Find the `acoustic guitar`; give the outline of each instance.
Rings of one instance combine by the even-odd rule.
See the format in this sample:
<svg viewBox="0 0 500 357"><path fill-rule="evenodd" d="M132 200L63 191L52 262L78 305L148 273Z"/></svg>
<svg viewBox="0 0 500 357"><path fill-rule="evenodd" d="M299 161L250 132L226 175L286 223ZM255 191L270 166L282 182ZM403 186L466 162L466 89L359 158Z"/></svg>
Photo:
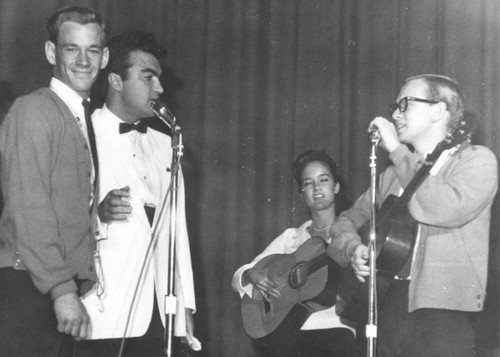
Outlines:
<svg viewBox="0 0 500 357"><path fill-rule="evenodd" d="M326 242L319 237L312 237L302 244L293 254L275 254L265 257L256 264L255 268L264 270L270 279L276 283L281 295L279 299L272 296L264 296L254 287L252 297L245 295L241 302L241 311L244 329L249 336L267 345L273 345L279 340L300 329L303 324L312 313L334 306L336 297L336 289L341 268L326 253Z"/></svg>
<svg viewBox="0 0 500 357"><path fill-rule="evenodd" d="M377 283L377 303L379 307L389 287L394 278L401 270L410 257L417 233L418 222L413 219L408 210L408 203L411 197L428 176L432 167L443 152L460 144L465 141L469 141L473 131L473 120L468 116L462 119L458 124L436 147L433 152L427 155L423 165L417 172L400 197L389 195L382 204L376 215L376 243L377 249L376 253ZM339 286L344 296L351 296L351 300L346 305L345 309L340 313L341 317L358 322L366 321L368 312L368 296L369 288L367 278L362 284L356 279L356 283L350 282L349 287ZM358 230L364 244L368 245L369 239L370 223L369 221ZM351 291L346 292L347 288ZM344 269L352 269L348 267Z"/></svg>

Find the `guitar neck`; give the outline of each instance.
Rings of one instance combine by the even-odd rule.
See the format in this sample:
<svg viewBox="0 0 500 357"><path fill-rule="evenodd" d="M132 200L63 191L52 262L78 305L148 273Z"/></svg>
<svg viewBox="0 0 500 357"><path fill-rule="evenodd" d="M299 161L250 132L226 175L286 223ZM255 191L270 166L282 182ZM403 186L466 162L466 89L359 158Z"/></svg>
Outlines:
<svg viewBox="0 0 500 357"><path fill-rule="evenodd" d="M315 272L320 269L325 265L327 264L329 258L328 257L327 253L322 253L308 262L307 265L307 271L309 275Z"/></svg>

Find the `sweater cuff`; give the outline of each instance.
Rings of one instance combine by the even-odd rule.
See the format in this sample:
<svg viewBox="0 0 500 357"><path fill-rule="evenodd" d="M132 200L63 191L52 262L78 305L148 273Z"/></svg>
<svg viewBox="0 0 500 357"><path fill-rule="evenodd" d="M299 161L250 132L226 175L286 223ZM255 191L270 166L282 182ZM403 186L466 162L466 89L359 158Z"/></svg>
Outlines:
<svg viewBox="0 0 500 357"><path fill-rule="evenodd" d="M327 254L335 261L342 266L347 266L350 262L351 257L354 251L358 246L362 244L359 235L356 233L342 233L342 239L333 239L329 246L327 248Z"/></svg>
<svg viewBox="0 0 500 357"><path fill-rule="evenodd" d="M79 291L78 290L77 286L74 280L68 280L54 287L50 292L52 299L53 300L54 300L59 297L68 293L75 292Z"/></svg>
<svg viewBox="0 0 500 357"><path fill-rule="evenodd" d="M395 166L399 166L398 165L404 158L407 155L408 151L408 147L404 144L400 144L397 148L392 151L389 155L390 160L394 163Z"/></svg>

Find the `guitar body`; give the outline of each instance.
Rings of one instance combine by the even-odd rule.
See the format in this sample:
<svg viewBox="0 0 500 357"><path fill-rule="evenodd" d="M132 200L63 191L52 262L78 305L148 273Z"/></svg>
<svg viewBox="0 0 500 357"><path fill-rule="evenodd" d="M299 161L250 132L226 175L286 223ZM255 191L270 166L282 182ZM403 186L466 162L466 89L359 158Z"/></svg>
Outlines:
<svg viewBox="0 0 500 357"><path fill-rule="evenodd" d="M392 278L399 272L409 257L412 249L417 230L417 223L409 213L406 205L403 205L401 210L397 212L377 225L377 271L381 274L388 275ZM391 195L386 198L377 216L384 217L387 210L394 205L398 197ZM368 244L369 240L369 226L365 226L360 232L364 244Z"/></svg>
<svg viewBox="0 0 500 357"><path fill-rule="evenodd" d="M275 340L286 336L290 333L298 330L312 313L335 305L336 293L336 287L340 271L340 267L326 255L326 244L320 237L312 237L301 246L293 254L276 254L268 256L259 261L255 267L266 271L269 278L279 285L281 297L278 299L270 295L268 300L254 287L252 297L245 295L241 302L241 309L244 329L249 336L268 345L273 345ZM311 262L315 262L315 267L311 267ZM302 269L307 267L314 269Z"/></svg>
<svg viewBox="0 0 500 357"><path fill-rule="evenodd" d="M401 209L388 217L386 213L396 204L398 197L390 195L383 203L376 217L384 217L377 226L376 232L377 260L376 264L377 272L377 298L378 306L380 306L392 280L403 267L405 263L410 257L417 231L417 223L409 213L407 209L407 205L402 205ZM367 278L364 283L358 281L357 286L352 291L352 298L345 309L341 314L341 317L357 322L366 320L368 312L368 296L369 288ZM369 221L367 225L362 226L358 233L359 233L364 244L368 246L369 238ZM352 269L349 266L345 269Z"/></svg>

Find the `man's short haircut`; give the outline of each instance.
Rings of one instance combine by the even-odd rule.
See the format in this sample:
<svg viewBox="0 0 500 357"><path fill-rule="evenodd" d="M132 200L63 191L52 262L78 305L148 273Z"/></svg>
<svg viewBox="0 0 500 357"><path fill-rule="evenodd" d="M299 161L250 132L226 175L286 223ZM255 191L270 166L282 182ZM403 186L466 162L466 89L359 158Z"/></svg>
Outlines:
<svg viewBox="0 0 500 357"><path fill-rule="evenodd" d="M49 39L52 43L57 44L60 27L66 22L74 22L83 25L94 23L100 26L103 34L102 43L104 46L106 38L106 27L104 22L99 14L91 8L79 6L67 6L69 7L64 7L56 11L49 19L46 26L49 35Z"/></svg>
<svg viewBox="0 0 500 357"><path fill-rule="evenodd" d="M432 74L423 74L421 75L413 76L406 79L405 84L411 81L418 79L424 80L427 85L427 91L428 99L446 103L447 109L451 115L448 125L451 128L455 127L462 118L464 113L464 104L465 98L458 82L451 78L442 75Z"/></svg>
<svg viewBox="0 0 500 357"><path fill-rule="evenodd" d="M142 51L152 55L159 60L166 55L166 50L162 47L151 33L140 31L129 31L114 37L108 42L109 54L109 61L105 71L107 74L112 73L116 73L124 80L126 80L128 75L128 71L132 66L130 54L136 51Z"/></svg>

